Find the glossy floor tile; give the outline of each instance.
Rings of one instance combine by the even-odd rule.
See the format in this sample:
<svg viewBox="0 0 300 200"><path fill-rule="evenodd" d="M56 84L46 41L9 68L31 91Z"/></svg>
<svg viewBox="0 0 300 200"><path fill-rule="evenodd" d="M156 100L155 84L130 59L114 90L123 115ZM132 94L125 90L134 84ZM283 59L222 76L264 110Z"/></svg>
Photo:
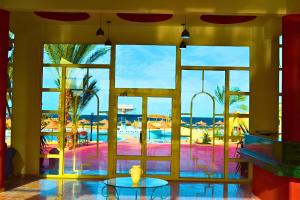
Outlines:
<svg viewBox="0 0 300 200"><path fill-rule="evenodd" d="M77 199L88 200L117 199L116 196L121 200L141 199L142 200L151 199L186 200L195 199L199 200L210 199L254 199L254 196L252 195L250 185L244 184L232 184L212 183L190 182L186 182L170 181L168 186L153 191L153 189L134 189L118 188L116 192L111 189L108 191L102 180L96 181L92 180L52 179L31 179L23 180L19 179L17 180L11 180L6 183L6 191L1 193L0 194L0 199L13 199L11 200L20 199L32 200L39 199L62 199L73 200ZM110 195L107 197L108 192Z"/></svg>

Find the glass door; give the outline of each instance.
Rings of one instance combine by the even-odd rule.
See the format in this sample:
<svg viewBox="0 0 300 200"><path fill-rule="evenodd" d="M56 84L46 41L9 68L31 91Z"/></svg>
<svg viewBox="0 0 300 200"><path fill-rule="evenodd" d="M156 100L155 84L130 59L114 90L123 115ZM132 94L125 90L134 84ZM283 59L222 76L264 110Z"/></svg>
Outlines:
<svg viewBox="0 0 300 200"><path fill-rule="evenodd" d="M129 175L130 168L134 165L140 165L144 171L144 175L161 176L167 176L171 174L170 164L171 166L172 130L172 98L164 97L130 96L119 96L118 99L117 130L116 138L117 150L116 173L118 176L123 175Z"/></svg>

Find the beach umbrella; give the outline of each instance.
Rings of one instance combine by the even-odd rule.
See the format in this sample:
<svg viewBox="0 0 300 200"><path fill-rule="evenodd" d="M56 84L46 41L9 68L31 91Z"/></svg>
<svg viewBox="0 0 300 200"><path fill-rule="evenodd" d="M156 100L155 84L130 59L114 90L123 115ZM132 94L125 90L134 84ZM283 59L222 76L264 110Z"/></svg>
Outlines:
<svg viewBox="0 0 300 200"><path fill-rule="evenodd" d="M162 119L169 120L170 118L168 116L155 114L151 114L147 116L148 118L157 119Z"/></svg>
<svg viewBox="0 0 300 200"><path fill-rule="evenodd" d="M125 120L126 125L131 125L131 122L129 120Z"/></svg>
<svg viewBox="0 0 300 200"><path fill-rule="evenodd" d="M224 126L224 122L220 121L219 121L215 123L215 125L220 126Z"/></svg>
<svg viewBox="0 0 300 200"><path fill-rule="evenodd" d="M56 121L50 120L47 126L45 127L48 129L57 129L59 125L60 124Z"/></svg>
<svg viewBox="0 0 300 200"><path fill-rule="evenodd" d="M141 128L141 123L140 123L136 120L133 121L135 122L132 122L131 126L135 128Z"/></svg>
<svg viewBox="0 0 300 200"><path fill-rule="evenodd" d="M102 124L108 124L108 120L106 119L102 119L104 120L101 120L97 123Z"/></svg>
<svg viewBox="0 0 300 200"><path fill-rule="evenodd" d="M90 121L85 119L82 119L78 121L77 124L86 125L90 124L91 122Z"/></svg>
<svg viewBox="0 0 300 200"><path fill-rule="evenodd" d="M195 124L203 127L207 126L207 123L203 122L204 121L200 121Z"/></svg>

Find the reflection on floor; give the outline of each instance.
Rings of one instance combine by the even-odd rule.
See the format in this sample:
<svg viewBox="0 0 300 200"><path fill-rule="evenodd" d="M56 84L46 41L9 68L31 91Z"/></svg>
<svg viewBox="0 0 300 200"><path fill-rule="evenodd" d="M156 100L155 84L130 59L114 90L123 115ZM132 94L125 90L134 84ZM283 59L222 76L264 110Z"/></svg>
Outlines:
<svg viewBox="0 0 300 200"><path fill-rule="evenodd" d="M11 180L6 183L7 191L0 193L0 199L24 199L28 200L43 199L66 199L70 200L77 199L87 200L94 199L107 199L105 196L105 190L101 190L104 186L103 181L98 180L96 181L91 180L51 179L39 179L41 180L33 179L22 180ZM185 182L169 181L170 184L161 190L155 192L156 199L171 199L169 200L202 199L255 199L251 193L250 186L246 184L233 184L211 183L189 182ZM152 190L148 190L122 189L118 189L119 196L121 200L126 199L134 199L137 192L137 199L151 199ZM113 196L111 199L116 199Z"/></svg>

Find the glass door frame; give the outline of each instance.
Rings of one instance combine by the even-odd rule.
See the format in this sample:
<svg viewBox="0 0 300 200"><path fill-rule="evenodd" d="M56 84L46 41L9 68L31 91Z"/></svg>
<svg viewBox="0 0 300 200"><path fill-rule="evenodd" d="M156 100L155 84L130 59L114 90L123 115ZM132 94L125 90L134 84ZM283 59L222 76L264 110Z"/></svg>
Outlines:
<svg viewBox="0 0 300 200"><path fill-rule="evenodd" d="M171 131L172 135L171 140L171 156L147 156L147 123L148 97L161 98L172 98L172 108L174 108L174 96L176 91L173 89L139 89L121 88L117 88L113 94L111 94L113 100L109 102L115 106L110 107L110 120L109 143L109 153L110 157L108 162L109 177L122 176L128 176L128 174L117 174L117 160L140 160L143 171L146 172L146 161L170 161L170 166L176 165L176 160L174 159L176 150L174 136L174 112L172 112L172 122ZM141 128L142 136L141 151L141 155L117 155L117 126L118 102L118 97L142 97L142 130ZM175 168L170 167L170 175L157 175L147 174L148 177L162 177L169 180L171 179L175 179L174 175L175 173ZM146 174L144 172L144 177Z"/></svg>
<svg viewBox="0 0 300 200"><path fill-rule="evenodd" d="M58 174L56 175L49 174L45 175L40 175L40 177L51 178L104 178L108 175L95 175L73 174L65 174L64 170L65 160L64 155L65 157L65 150L64 148L65 142L64 138L66 137L66 126L65 115L66 117L65 108L65 96L66 95L62 95L59 104L60 109L57 111L42 110L42 114L48 114L46 113L56 114L60 115L62 119L60 122L61 128L58 132L50 133L45 132L41 132L40 135L56 136L60 141L64 141L59 143L58 148L60 149L59 154L55 155L40 155L40 158L53 158L58 159L59 164L58 169ZM60 88L55 89L49 88L42 88L42 92L60 92L61 94L65 94L66 90L67 68L92 69L105 69L109 70L109 79L111 78L110 74L111 68L110 64L43 64L42 69L46 67L61 67L61 84ZM100 111L99 109L99 113L109 113L109 111ZM107 174L109 173L107 169ZM110 119L109 115L108 116Z"/></svg>
<svg viewBox="0 0 300 200"><path fill-rule="evenodd" d="M250 98L250 92L234 92L230 91L230 71L247 71L251 72L250 67L227 67L219 66L215 67L211 66L181 66L180 75L184 71L190 71L188 70L199 71L224 71L225 75L225 94L224 119L224 174L224 178L200 178L180 177L179 174L177 180L181 180L186 181L186 180L209 181L215 181L236 182L240 182L242 183L250 181L252 176L252 167L251 163L250 163L245 160L241 158L229 158L229 131L230 133L229 118L232 117L242 117L240 118L246 117L250 118L248 114L231 114L229 110L230 106L229 103L231 95L249 95ZM229 165L228 167L229 162L239 162L248 164L248 174L247 179L230 179L229 176ZM181 115L185 115L190 113L180 113ZM177 161L180 162L180 154ZM179 89L181 94L181 84ZM180 105L181 103L181 99L179 99ZM216 116L220 116L218 112ZM179 140L179 147L180 145L180 138ZM180 77L180 81L181 79L183 77Z"/></svg>

